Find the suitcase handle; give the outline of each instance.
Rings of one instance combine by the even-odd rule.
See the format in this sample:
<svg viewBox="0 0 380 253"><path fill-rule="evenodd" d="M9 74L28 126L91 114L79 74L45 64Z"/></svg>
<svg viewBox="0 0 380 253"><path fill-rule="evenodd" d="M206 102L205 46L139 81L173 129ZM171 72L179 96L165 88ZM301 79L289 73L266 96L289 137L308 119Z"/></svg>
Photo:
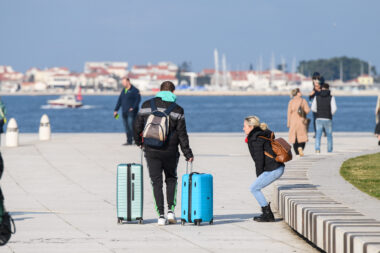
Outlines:
<svg viewBox="0 0 380 253"><path fill-rule="evenodd" d="M143 167L143 149L141 147L141 164Z"/></svg>
<svg viewBox="0 0 380 253"><path fill-rule="evenodd" d="M193 169L193 162L190 162L191 166L190 167L190 173L192 173ZM187 160L186 167L186 174L188 174L188 166L189 162Z"/></svg>

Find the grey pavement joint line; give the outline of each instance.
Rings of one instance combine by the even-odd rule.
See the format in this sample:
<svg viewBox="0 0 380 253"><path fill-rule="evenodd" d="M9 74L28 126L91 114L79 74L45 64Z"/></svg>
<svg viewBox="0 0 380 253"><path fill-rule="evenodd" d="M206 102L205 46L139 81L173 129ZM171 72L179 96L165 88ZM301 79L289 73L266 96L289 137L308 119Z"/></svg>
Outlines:
<svg viewBox="0 0 380 253"><path fill-rule="evenodd" d="M115 253L115 251L111 249L108 248L104 243L99 241L94 238L89 234L79 228L75 226L71 223L62 217L56 212L55 212L49 208L31 194L23 187L21 185L11 174L8 170L7 173L12 180L29 196L33 198L33 199L50 213L51 213L57 217L59 219L68 225L84 235L89 238L93 240L97 243L105 248L111 252ZM8 247L10 247L9 245L8 243Z"/></svg>
<svg viewBox="0 0 380 253"><path fill-rule="evenodd" d="M302 251L303 250L305 249L298 248L293 245L286 242L287 241L282 241L276 238L271 237L265 234L258 231L253 231L246 227L238 225L239 224L232 224L232 225L240 228L244 230L248 231L252 233L258 234L269 239L270 240L277 241L279 243L284 244L290 247L294 247Z"/></svg>
<svg viewBox="0 0 380 253"><path fill-rule="evenodd" d="M33 146L43 159L56 171L66 179L77 186L85 192L93 196L99 197L99 195L87 189L80 184L75 181L68 176L59 169L51 162L50 162L48 158L44 156L40 150L34 144ZM102 198L103 202L104 202L112 206L115 206L107 200L103 199Z"/></svg>
<svg viewBox="0 0 380 253"><path fill-rule="evenodd" d="M215 252L211 250L203 247L196 243L190 240L185 237L183 237L177 234L173 233L172 232L167 230L163 227L159 227L157 226L158 229L163 231L174 236L179 238L190 243L191 244L201 249L206 251L207 252L213 253ZM155 226L157 225L152 225Z"/></svg>
<svg viewBox="0 0 380 253"><path fill-rule="evenodd" d="M114 253L116 252L112 249L108 248L104 243L97 240L88 233L80 229L79 227L75 226L60 215L49 208L41 202L32 196L34 200L35 200L42 206L47 210L52 213L64 222L79 232L90 238L100 245L105 248L109 251ZM37 145L33 145L33 146L43 159L53 168L66 179L78 186L87 193L91 194L92 195L97 196L97 194L93 193L86 189L85 188L74 181L62 172L51 163L40 151L36 146ZM26 191L28 195L32 195L31 194L24 189L25 193ZM109 204L110 203L103 200L105 202ZM16 182L14 178L12 179ZM21 184L16 183L19 185Z"/></svg>

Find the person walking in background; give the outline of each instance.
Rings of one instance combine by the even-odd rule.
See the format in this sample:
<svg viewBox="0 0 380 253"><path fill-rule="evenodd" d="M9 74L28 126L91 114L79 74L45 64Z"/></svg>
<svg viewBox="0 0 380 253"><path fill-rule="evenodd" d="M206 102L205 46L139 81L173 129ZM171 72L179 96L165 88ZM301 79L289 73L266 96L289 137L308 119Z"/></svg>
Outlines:
<svg viewBox="0 0 380 253"><path fill-rule="evenodd" d="M321 87L324 83L324 79L323 76L321 76L319 72L314 72L312 76L313 88L312 92L309 95L309 101L312 102L315 97L315 96L319 95L321 91ZM313 111L313 120L312 118L314 130L314 134L313 138L315 138L316 132L316 115Z"/></svg>
<svg viewBox="0 0 380 253"><path fill-rule="evenodd" d="M279 163L274 159L275 155L272 149L270 141L259 137L259 136L270 138L272 133L265 123L261 123L258 117L254 116L250 116L244 119L244 125L243 129L246 135L246 140L251 155L254 161L256 169L256 174L257 178L250 187L250 190L260 205L262 210L262 214L253 218L256 222L271 222L275 221L274 216L271 210L270 205L265 198L261 190L282 176L285 166L283 163ZM270 157L264 153L268 153L271 157Z"/></svg>
<svg viewBox="0 0 380 253"><path fill-rule="evenodd" d="M294 151L296 155L304 156L303 151L305 147L305 143L308 141L307 128L308 123L307 120L306 115L310 112L310 108L306 100L302 98L302 94L298 88L292 90L291 94L293 98L289 102L288 106L287 121L287 126L289 129L289 142L293 144Z"/></svg>
<svg viewBox="0 0 380 253"><path fill-rule="evenodd" d="M144 148L149 174L153 188L153 193L157 212L159 216L158 221L158 225L165 225L166 221L164 213L163 177L162 175L163 171L165 175L166 190L168 209L167 218L170 224L175 224L176 222L174 211L176 205L177 179L177 167L180 155L178 148L179 144L187 162L192 162L194 158L189 143L185 120L184 109L175 103L177 98L174 93L175 87L173 83L169 81L161 83L160 92L156 94L155 98L145 101L142 105L135 122L134 129L134 137L136 145ZM168 138L161 147L155 147L147 144L142 137L143 132L147 123L148 117L152 116L151 113L156 110L161 111L171 110L167 113L169 117L169 127Z"/></svg>
<svg viewBox="0 0 380 253"><path fill-rule="evenodd" d="M320 145L323 128L326 132L328 145L327 143L327 151L332 153L333 149L332 126L332 119L337 109L335 97L331 96L331 93L329 89L329 84L323 83L321 93L315 97L312 103L312 111L316 113L316 129L317 129L316 133L315 148L316 153L320 153Z"/></svg>
<svg viewBox="0 0 380 253"><path fill-rule="evenodd" d="M6 108L4 104L1 99L0 97L0 146L1 144L1 134L5 132L4 131L3 128L7 121L6 118Z"/></svg>
<svg viewBox="0 0 380 253"><path fill-rule="evenodd" d="M376 119L375 136L376 135L378 139L378 144L380 147L380 95L378 95L376 109L375 111Z"/></svg>
<svg viewBox="0 0 380 253"><path fill-rule="evenodd" d="M132 145L133 139L133 123L136 117L141 99L140 93L138 89L130 83L129 77L123 77L121 81L124 88L121 92L116 104L114 111L114 117L117 118L118 116L118 111L122 106L122 113L123 123L125 130L127 138L125 145Z"/></svg>

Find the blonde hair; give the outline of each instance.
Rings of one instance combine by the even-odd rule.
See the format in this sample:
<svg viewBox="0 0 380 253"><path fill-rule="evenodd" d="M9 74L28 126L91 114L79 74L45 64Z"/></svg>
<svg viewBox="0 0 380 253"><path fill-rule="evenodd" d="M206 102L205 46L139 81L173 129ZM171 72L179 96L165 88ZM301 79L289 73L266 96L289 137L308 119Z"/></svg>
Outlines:
<svg viewBox="0 0 380 253"><path fill-rule="evenodd" d="M293 97L297 96L298 92L300 92L299 88L296 88L291 91L291 96Z"/></svg>
<svg viewBox="0 0 380 253"><path fill-rule="evenodd" d="M268 125L265 123L264 122L260 123L260 119L256 116L249 116L245 118L245 120L249 126L258 127L260 127L263 131L268 129Z"/></svg>

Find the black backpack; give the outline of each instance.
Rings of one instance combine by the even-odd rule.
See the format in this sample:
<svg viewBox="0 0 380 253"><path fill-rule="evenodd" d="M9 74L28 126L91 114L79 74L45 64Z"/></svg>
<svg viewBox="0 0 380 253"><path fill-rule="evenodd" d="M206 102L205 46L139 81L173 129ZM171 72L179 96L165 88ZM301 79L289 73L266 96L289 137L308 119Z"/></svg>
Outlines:
<svg viewBox="0 0 380 253"><path fill-rule="evenodd" d="M16 232L16 228L14 222L12 218L8 212L5 212L4 207L3 205L1 208L2 209L2 214L0 217L0 246L2 246L6 244L10 239L12 234L13 234Z"/></svg>
<svg viewBox="0 0 380 253"><path fill-rule="evenodd" d="M2 246L6 244L10 239L12 234L16 233L16 228L14 222L12 218L8 212L6 212L4 205L4 199L1 188L0 186L0 246ZM0 152L0 178L3 171L3 160ZM13 225L13 230L12 228Z"/></svg>

